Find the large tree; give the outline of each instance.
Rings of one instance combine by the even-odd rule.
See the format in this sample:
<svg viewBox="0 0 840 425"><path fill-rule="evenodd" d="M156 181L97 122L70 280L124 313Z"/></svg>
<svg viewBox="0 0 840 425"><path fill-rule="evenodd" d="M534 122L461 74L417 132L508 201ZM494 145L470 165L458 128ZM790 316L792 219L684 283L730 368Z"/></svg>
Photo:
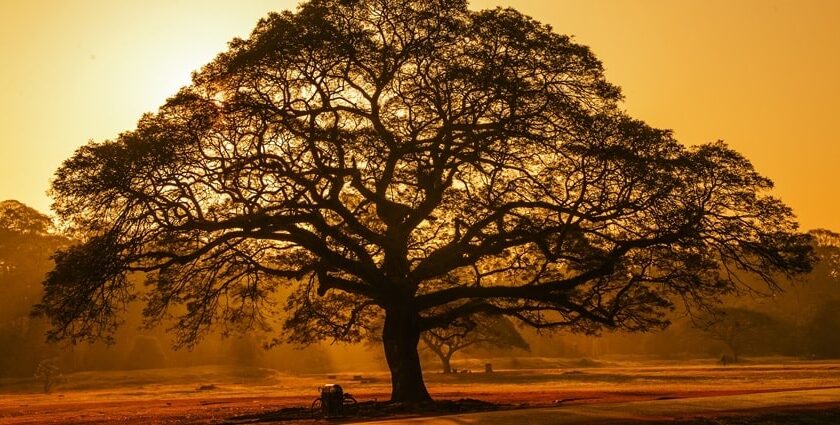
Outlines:
<svg viewBox="0 0 840 425"><path fill-rule="evenodd" d="M757 173L745 158L721 143L685 148L667 132L628 117L620 108L620 90L605 80L602 65L587 48L512 9L469 11L464 0L312 0L292 12L269 14L246 40L233 40L229 49L194 75L193 82L116 140L86 144L60 167L53 182L54 210L83 243L59 254L39 309L53 320L52 338L76 339L109 334L119 322L117 313L138 293L126 276L134 271L148 274L145 315L154 323L172 315L179 342L189 345L214 324L227 327L267 326L282 316L279 340L308 343L324 338L359 340L383 313L382 341L391 373L393 401L429 400L416 350L421 333L475 314L505 315L529 326L591 332L604 328L639 331L668 325L664 313L678 300L704 306L738 285L731 272L737 268L758 274L772 286L776 275L807 271L811 261L808 237L799 233L789 208L766 193L773 183ZM276 310L279 295L287 296L284 315Z"/></svg>

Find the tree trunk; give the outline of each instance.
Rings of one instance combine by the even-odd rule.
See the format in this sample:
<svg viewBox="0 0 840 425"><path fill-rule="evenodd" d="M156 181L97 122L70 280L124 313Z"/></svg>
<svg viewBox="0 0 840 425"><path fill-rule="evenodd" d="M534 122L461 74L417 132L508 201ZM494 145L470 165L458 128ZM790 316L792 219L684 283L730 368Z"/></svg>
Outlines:
<svg viewBox="0 0 840 425"><path fill-rule="evenodd" d="M734 341L728 340L729 341L725 341L726 346L729 348L732 354L732 363L737 363L739 359L739 353L738 346Z"/></svg>
<svg viewBox="0 0 840 425"><path fill-rule="evenodd" d="M383 342L386 358L391 374L392 389L391 402L415 403L432 400L424 383L417 347L420 339L419 317L409 314L402 309L391 309L386 312L383 334Z"/></svg>
<svg viewBox="0 0 840 425"><path fill-rule="evenodd" d="M447 355L449 356L441 356L440 358L442 363L443 371L444 374L450 374L452 373L452 369L450 363L451 355Z"/></svg>

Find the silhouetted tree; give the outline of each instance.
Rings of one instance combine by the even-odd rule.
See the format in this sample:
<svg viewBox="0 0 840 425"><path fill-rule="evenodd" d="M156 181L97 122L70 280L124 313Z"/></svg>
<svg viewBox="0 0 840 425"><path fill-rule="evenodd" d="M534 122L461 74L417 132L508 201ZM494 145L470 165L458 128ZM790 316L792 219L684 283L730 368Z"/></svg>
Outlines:
<svg viewBox="0 0 840 425"><path fill-rule="evenodd" d="M134 338L133 344L131 349L126 356L124 364L124 369L152 369L163 368L167 366L168 360L160 341L156 337L140 335Z"/></svg>
<svg viewBox="0 0 840 425"><path fill-rule="evenodd" d="M726 308L711 313L700 319L699 324L701 329L711 337L725 344L731 353L733 362L738 362L742 351L749 345L768 346L767 342L762 340L773 336L772 330L779 327L778 321L765 313L743 308Z"/></svg>
<svg viewBox="0 0 840 425"><path fill-rule="evenodd" d="M0 377L13 376L31 376L37 367L38 359L48 355L54 355L53 350L45 344L44 336L47 326L43 320L33 320L28 315L41 296L41 283L47 272L54 266L50 258L57 248L68 245L67 240L53 231L51 220L43 214L17 201L7 200L0 202Z"/></svg>
<svg viewBox="0 0 840 425"><path fill-rule="evenodd" d="M815 306L816 311L813 318L807 324L804 329L807 354L822 358L840 358L840 300L834 299L835 300L826 301Z"/></svg>
<svg viewBox="0 0 840 425"><path fill-rule="evenodd" d="M250 335L243 335L231 339L230 344L227 350L227 358L234 364L238 366L256 366L260 364L261 357L264 352L258 340L254 337Z"/></svg>
<svg viewBox="0 0 840 425"><path fill-rule="evenodd" d="M814 317L822 305L833 300L840 300L840 235L827 230L818 229L809 231L812 238L812 244L816 261L811 272L804 276L784 283L783 288L785 292L782 296L774 296L771 302L763 304L759 309L800 330L791 332L785 340L789 341L790 347L785 352L793 354L807 355L809 350L808 335L813 331L807 330L814 322ZM742 276L743 280L749 276Z"/></svg>
<svg viewBox="0 0 840 425"><path fill-rule="evenodd" d="M39 300L42 289L40 284L46 273L54 266L50 258L54 251L67 244L67 240L53 231L50 218L32 208L14 200L0 201L0 297L3 301L3 307L0 311L0 321L10 320L28 315L32 306Z"/></svg>
<svg viewBox="0 0 840 425"><path fill-rule="evenodd" d="M125 276L134 271L150 274L146 314L151 323L175 313L174 330L182 344L191 344L212 325L269 327L276 311L278 288L290 288L280 339L303 344L326 338L349 341L362 339L374 320L384 311L383 344L392 379L392 401L428 401L417 351L421 333L478 313L507 316L530 326L594 333L603 328L639 331L668 325L663 313L678 299L706 305L737 284L725 271L738 268L757 274L772 286L775 274L802 273L810 268L809 236L800 234L789 208L767 194L773 183L755 172L748 160L721 143L685 148L671 134L627 117L619 108L620 90L605 80L602 66L588 48L509 8L471 12L463 0L312 0L293 12L275 13L260 21L248 40L233 40L230 49L194 75L193 83L115 140L84 145L58 169L52 187L56 212L84 243L60 253L38 310L52 318L51 338L77 339L109 334L120 323L117 314L137 293Z"/></svg>
<svg viewBox="0 0 840 425"><path fill-rule="evenodd" d="M443 373L447 374L452 373L451 358L457 352L472 347L479 347L509 349L516 348L528 350L529 346L511 322L503 317L477 314L472 316L458 319L447 327L427 330L421 334L421 338L427 348L440 359Z"/></svg>
<svg viewBox="0 0 840 425"><path fill-rule="evenodd" d="M812 237L815 248L815 253L819 260L814 270L824 276L840 281L840 234L824 229L817 229L809 232Z"/></svg>
<svg viewBox="0 0 840 425"><path fill-rule="evenodd" d="M49 393L56 384L63 382L64 379L59 364L59 359L54 357L43 360L38 364L35 373L35 378L41 382L43 386L43 393Z"/></svg>

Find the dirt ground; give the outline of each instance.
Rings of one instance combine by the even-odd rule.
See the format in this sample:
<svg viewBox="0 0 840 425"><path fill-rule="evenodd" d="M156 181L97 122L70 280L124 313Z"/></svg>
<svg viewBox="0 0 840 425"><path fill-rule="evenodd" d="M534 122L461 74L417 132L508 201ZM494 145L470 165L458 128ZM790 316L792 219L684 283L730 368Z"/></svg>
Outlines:
<svg viewBox="0 0 840 425"><path fill-rule="evenodd" d="M0 424L118 423L127 424L223 423L237 416L273 412L285 407L307 407L317 395L316 389L323 383L332 382L340 384L360 401L386 400L389 392L388 376L384 373L345 373L337 375L286 375L273 370L223 367L201 367L125 372L89 372L73 374L51 394L38 394L33 382L0 381ZM712 361L682 362L570 362L550 369L500 370L493 373L427 374L427 384L436 399L449 400L468 398L503 404L506 409L668 399L840 387L840 362L822 362L773 359L734 366L721 367ZM693 425L730 422L696 422L715 418L689 418L687 422L673 422ZM314 423L311 419L283 424ZM756 412L755 417L767 412Z"/></svg>

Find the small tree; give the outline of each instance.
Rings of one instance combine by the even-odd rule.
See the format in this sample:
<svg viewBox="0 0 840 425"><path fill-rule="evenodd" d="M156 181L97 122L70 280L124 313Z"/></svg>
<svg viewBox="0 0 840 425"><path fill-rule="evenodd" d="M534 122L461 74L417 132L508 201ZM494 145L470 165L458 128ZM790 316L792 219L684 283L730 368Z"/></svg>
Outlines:
<svg viewBox="0 0 840 425"><path fill-rule="evenodd" d="M42 382L44 393L49 393L56 384L63 381L63 376L62 376L58 358L49 358L40 362L37 367L34 375L36 379Z"/></svg>
<svg viewBox="0 0 840 425"><path fill-rule="evenodd" d="M744 349L752 344L758 344L767 347L767 343L761 344L761 339L770 335L772 330L778 326L776 320L764 313L752 310L740 308L728 308L718 310L703 317L699 322L700 328L711 337L725 344L732 354L732 361L737 363Z"/></svg>
<svg viewBox="0 0 840 425"><path fill-rule="evenodd" d="M511 9L471 11L464 0L311 0L293 12L273 14L261 20L248 40L236 40L155 114L144 115L137 127L114 140L82 146L57 172L52 185L54 209L81 244L60 253L38 310L52 319L51 338L77 340L111 334L120 322L117 313L138 294L127 277L132 271L149 273L146 316L153 323L176 314L173 330L182 345L191 345L214 324L269 328L282 317L278 339L307 345L322 339L357 341L366 337L372 321L385 314L381 337L391 376L393 402L429 401L417 350L422 333L480 313L507 317L537 328L596 333L603 328L641 331L668 326L665 314L677 300L708 305L739 284L725 272L737 268L758 275L774 288L776 275L807 272L811 262L809 236L800 234L790 208L767 194L773 183L756 172L747 160L721 142L685 148L668 131L652 128L622 112L620 89L606 81L602 65L588 48ZM284 313L275 310L280 294L289 294Z"/></svg>
<svg viewBox="0 0 840 425"><path fill-rule="evenodd" d="M452 373L450 361L452 357L456 352L472 347L482 347L507 349L516 348L528 350L529 346L511 322L503 317L478 314L471 317L461 319L444 329L432 329L424 332L421 337L426 347L436 355L441 361L443 373L447 374Z"/></svg>
<svg viewBox="0 0 840 425"><path fill-rule="evenodd" d="M168 360L165 352L158 338L151 336L141 336L134 337L133 345L131 349L128 353L122 366L127 369L152 369L163 368L168 365Z"/></svg>

